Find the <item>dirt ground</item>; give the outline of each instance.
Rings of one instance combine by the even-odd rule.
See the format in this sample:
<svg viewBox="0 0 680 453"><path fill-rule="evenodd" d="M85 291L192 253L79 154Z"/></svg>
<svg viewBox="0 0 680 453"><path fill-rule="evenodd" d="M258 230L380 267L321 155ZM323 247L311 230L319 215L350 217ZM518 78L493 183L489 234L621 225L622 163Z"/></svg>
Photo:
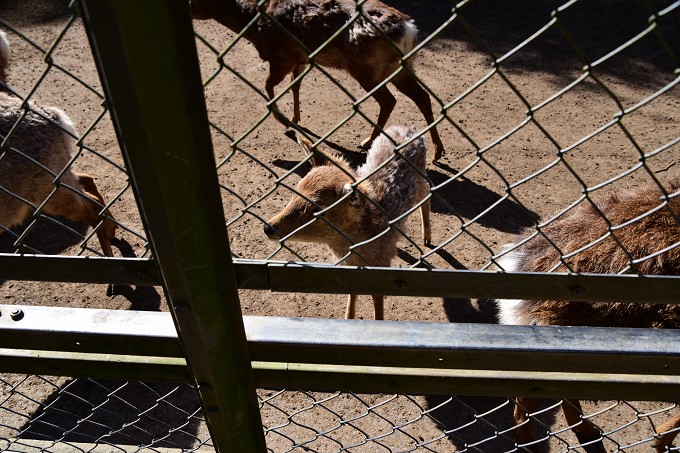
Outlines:
<svg viewBox="0 0 680 453"><path fill-rule="evenodd" d="M500 0L474 1L460 11L472 34L458 20L439 32L418 52L413 68L432 95L436 114L446 105L445 116L438 127L446 148L443 160L427 167L433 186L433 249L420 245L417 215L408 220L408 233L415 243L400 242L402 251L392 266L408 267L421 257L436 268L486 269L495 253L519 231L570 206L581 197L584 185L629 188L652 181L652 176L666 182L678 173L679 144L662 148L680 137L680 91L676 86L633 109L676 79L680 48L679 11L675 11L658 27L667 49L656 34L650 34L603 61L597 61L645 29L650 12L641 2L581 1L558 16L565 32L554 26L516 52L509 52L550 21L550 2L516 1L510 6ZM291 194L283 185L294 186L308 168L293 169L304 155L283 133L285 128L269 116L253 131L249 130L267 111L263 94L268 68L250 43L239 40L219 61L207 44L221 52L235 35L213 21L195 22L200 61L210 119L222 132L213 129L213 140L232 252L241 258L330 262L326 249L314 244L287 243L293 253L266 239L261 219L267 219L284 206ZM93 175L120 226L115 255L148 256L146 239L109 116L102 110L102 90L81 21L71 21L66 0L5 0L0 3L0 28L8 32L12 51L9 85L19 94L42 104L59 106L71 117L85 144L74 165L77 170ZM161 288L120 288L116 296L106 297L104 285L0 281L0 303L136 310L167 310ZM385 319L404 321L459 322L494 322L493 308L475 300L401 297L386 298ZM291 294L241 290L241 307L245 315L343 318L345 295ZM319 70L311 70L301 85L302 126L321 136L352 112L352 100ZM24 243L47 254L95 254L101 251L95 237L83 252L78 237L41 220L26 235ZM413 16L419 28L421 41L435 32L452 16L450 1L389 0L385 2ZM327 144L357 164L366 156L357 146L371 131L370 123L355 116L330 136ZM502 400L472 398L439 410L448 429L461 425L470 406L480 413ZM597 417L611 430L658 406L641 402L637 412L624 404ZM410 100L394 90L398 102L389 122L424 128L424 120ZM499 446L464 450L470 439L458 434L431 446L432 451L502 451ZM640 422L612 435L623 446L650 435L650 423ZM592 75L533 112L533 121L527 121L527 104L536 108L583 75L583 54L595 65ZM358 83L342 72L329 70L329 74L357 99L365 95ZM443 401L438 398L417 398L422 408L407 400L401 414L418 413ZM371 319L373 310L369 298L360 298L358 318ZM0 235L0 252L13 253L16 236ZM585 138L612 121L622 109L630 109L617 124L582 142ZM377 118L377 104L370 98L360 105L369 118ZM471 91L492 69L493 57L503 57L500 70ZM499 409L496 423L509 428L509 408ZM274 451L287 448L284 436L268 438ZM292 98L288 93L278 104L282 111L292 113ZM442 428L427 420L427 437L435 438ZM315 451L329 451L338 446L332 442L310 446ZM408 439L391 446L397 450L413 444ZM48 49L58 40L47 60L40 49ZM239 139L238 152L233 153L229 142ZM88 236L85 224L71 227ZM558 442L553 442L550 452L565 448ZM660 9L672 2L649 2ZM431 156L433 147L429 136L425 138ZM204 426L195 436L206 439ZM625 451L647 451L643 445ZM571 146L561 157L556 152ZM511 197L504 198L509 183ZM25 226L13 230L21 235ZM290 401L278 403L293 408Z"/></svg>

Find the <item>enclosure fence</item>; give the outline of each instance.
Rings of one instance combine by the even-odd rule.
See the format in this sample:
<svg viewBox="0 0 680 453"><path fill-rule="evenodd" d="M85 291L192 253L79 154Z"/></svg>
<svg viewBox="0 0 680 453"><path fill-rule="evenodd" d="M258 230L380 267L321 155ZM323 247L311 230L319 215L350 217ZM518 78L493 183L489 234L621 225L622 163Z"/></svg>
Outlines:
<svg viewBox="0 0 680 453"><path fill-rule="evenodd" d="M680 149L680 1L623 2L575 0L567 2L388 1L388 9L369 1L321 3L321 10L348 17L328 32L314 7L285 15L266 0L251 3L250 15L234 31L215 21L191 20L191 5L182 1L77 0L68 5L34 2L0 4L0 28L9 39L9 59L0 61L0 143L0 448L4 451L428 451L437 452L678 451L657 430L678 414L680 350L677 330L498 324L495 299L630 302L653 313L664 309L671 328L680 287L676 264L659 273L648 271L680 250L677 162ZM366 88L356 73L328 67L329 55L362 40L365 52L382 46L399 61L382 82ZM543 239L556 251L548 268L533 272L505 268L511 250ZM359 145L376 127L387 132L397 123L411 130L405 143L389 138L389 158L371 167ZM308 59L268 95L274 65L260 45L291 46ZM385 295L385 321L340 319L347 294ZM300 183L321 162L348 182L331 201ZM576 212L594 212L598 234L572 233L576 246L564 251L553 232ZM382 19L398 10L413 17L420 38L411 50L392 38ZM674 234L658 239L658 248L631 249L623 238L638 225L662 223ZM378 228L368 239L355 240L343 208L355 205L376 214ZM608 218L608 200L625 199L642 190L654 194L651 207ZM384 172L396 168L428 190L395 215L388 204L414 194ZM519 438L513 412L517 396L541 398L536 407L520 407L533 431L532 440ZM602 271L580 272L579 259L605 245L613 250ZM404 79L414 79L432 101L433 121L412 101ZM294 212L295 227L270 229L291 199L306 208ZM391 89L397 102L385 126L377 119L385 89ZM423 242L418 215L429 205L432 238ZM298 18L326 32L309 38L293 28ZM342 253L328 253L320 243L331 239L346 245ZM583 413L574 425L561 416L560 406ZM387 264L375 258L395 242L398 247ZM587 425L597 427L597 438L586 438L574 432ZM360 318L374 317L361 296L357 310ZM383 187L389 200L383 204L368 187ZM410 153L424 144L425 167ZM290 121L299 89L301 117ZM442 139L443 155L435 156L435 130ZM299 240L303 233L317 229L315 242Z"/></svg>

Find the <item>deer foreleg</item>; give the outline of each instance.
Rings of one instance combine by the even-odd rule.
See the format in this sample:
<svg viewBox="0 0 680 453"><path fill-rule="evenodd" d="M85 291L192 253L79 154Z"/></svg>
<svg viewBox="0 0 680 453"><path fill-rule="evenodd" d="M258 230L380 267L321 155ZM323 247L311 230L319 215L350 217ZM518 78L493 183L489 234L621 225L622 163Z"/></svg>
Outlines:
<svg viewBox="0 0 680 453"><path fill-rule="evenodd" d="M664 452L671 448L674 440L680 429L680 411L672 418L657 428L656 432L659 436L653 441L652 447L655 448L658 453Z"/></svg>

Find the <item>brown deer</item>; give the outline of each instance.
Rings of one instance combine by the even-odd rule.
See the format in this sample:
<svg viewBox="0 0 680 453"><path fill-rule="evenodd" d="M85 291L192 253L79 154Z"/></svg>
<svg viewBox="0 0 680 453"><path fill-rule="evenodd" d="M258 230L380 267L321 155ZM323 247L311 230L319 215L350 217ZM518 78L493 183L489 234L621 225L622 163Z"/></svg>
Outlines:
<svg viewBox="0 0 680 453"><path fill-rule="evenodd" d="M257 0L190 0L194 19L214 19L238 34L244 29L244 37L253 43L261 58L269 63L270 67L265 89L270 99L274 98L274 88L290 73L294 81L310 63L308 53L325 46L312 60L322 66L346 70L367 92L377 88L372 94L380 108L378 119L370 137L362 142L361 147L367 149L384 128L396 103L386 84L378 86L403 65L402 70L390 80L401 92L414 101L430 127L430 132L435 148L434 161L439 160L444 148L435 126L429 94L423 89L414 75L410 59L402 62L402 57L416 46L417 29L413 20L407 15L376 0L367 0L359 6L355 0L272 0L258 9ZM294 112L291 122L297 123L300 119L299 93L300 85L299 81L292 85ZM290 124L274 109L275 117L284 125ZM346 27L340 35L324 45L341 27ZM259 13L263 14L249 26ZM357 14L359 8L363 13Z"/></svg>
<svg viewBox="0 0 680 453"><path fill-rule="evenodd" d="M327 156L316 150L312 153L308 142L301 142L312 156L312 170L298 183L291 201L280 213L268 221L264 228L265 235L272 239L325 243L340 264L352 266L388 266L397 253L397 241L402 234L407 212L418 205L422 216L422 235L425 243L431 242L429 186L426 179L425 167L426 149L422 137L415 138L415 130L400 126L391 126L374 141L368 152L366 163L355 170L341 157ZM383 319L384 295L373 295L375 319ZM350 320L355 317L357 294L350 294L345 317Z"/></svg>
<svg viewBox="0 0 680 453"><path fill-rule="evenodd" d="M25 103L15 96L0 92L0 232L23 223L42 205L41 212L50 215L61 216L74 221L87 221L95 230L105 256L112 256L111 241L115 233L116 225L110 212L104 209L106 203L97 188L91 176L74 173L69 167L75 142L76 133L72 122L64 112L57 108L41 106L34 103ZM0 33L0 81L6 83L4 70L9 60L9 45L5 35Z"/></svg>
<svg viewBox="0 0 680 453"><path fill-rule="evenodd" d="M674 180L666 191L673 195L664 206L664 194L657 185L643 187L629 191L614 191L596 202L597 209L585 201L540 230L554 245L539 234L524 242L535 230L526 232L516 243L507 247L508 252L499 259L500 266L507 272L534 272L563 271L605 274L627 271L648 275L680 275L680 211L679 180ZM680 305L612 303L589 303L569 301L558 301L498 300L499 321L504 324L535 325L563 325L668 328L680 328ZM579 400L563 401L562 408L567 422L582 443L591 443L583 449L589 452L605 452L599 429L591 422L583 418ZM534 410L535 402L534 398L517 398L514 415L516 438L521 445L533 441L527 414ZM680 427L680 413L657 429L658 436L652 446L659 452L668 450ZM615 226L631 223L613 230L609 236L608 222ZM578 254L561 259L584 247ZM650 256L666 248L670 248L657 256ZM631 265L631 260L642 260Z"/></svg>

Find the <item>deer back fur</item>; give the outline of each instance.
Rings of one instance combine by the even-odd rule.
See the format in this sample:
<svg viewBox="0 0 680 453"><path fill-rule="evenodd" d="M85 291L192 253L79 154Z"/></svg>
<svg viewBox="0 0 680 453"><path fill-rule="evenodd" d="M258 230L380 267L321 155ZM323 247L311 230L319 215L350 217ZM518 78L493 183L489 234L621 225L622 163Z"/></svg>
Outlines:
<svg viewBox="0 0 680 453"><path fill-rule="evenodd" d="M356 2L352 0L272 0L266 5L265 14L278 22L280 26L263 15L253 27L249 28L244 35L256 48L261 58L266 61L276 60L278 64L292 67L307 64L307 54L289 35L281 30L281 25L311 52L317 49L335 33L347 24L356 11ZM348 70L352 67L368 67L366 62L371 62L370 66L376 74L375 80L379 81L397 69L401 55L410 51L415 45L418 31L413 20L407 15L376 0L368 0L360 6L370 21L361 15L346 27L344 32L323 49L315 58L318 63L325 66ZM253 0L192 0L192 14L195 19L214 18L235 32L240 32L257 13L257 2ZM400 49L385 50L393 46L384 39L383 34L390 38ZM283 65L280 59L290 60ZM386 53L394 58L385 59ZM368 50L372 55L365 55Z"/></svg>
<svg viewBox="0 0 680 453"><path fill-rule="evenodd" d="M639 259L670 247L667 251L634 265L629 272L653 275L680 275L680 195L670 198L667 205L660 208L663 194L656 184L627 191L613 191L596 203L597 209L587 202L581 203L541 230L558 247L563 255L569 254L606 235L608 231L608 223L602 218L603 214L614 227L643 216L627 225L612 232L615 238L610 236L571 257L564 259L571 271L578 273L592 273L613 274L622 272L629 264L631 259ZM676 328L680 327L680 306L659 304L591 303L571 301L534 301L498 300L500 322L508 324L566 325ZM560 255L545 238L537 235L498 260L504 270L512 272L527 272L568 271L567 267L559 261ZM680 182L676 178L667 189L669 195L680 189ZM515 243L519 243L536 230L529 230Z"/></svg>
<svg viewBox="0 0 680 453"><path fill-rule="evenodd" d="M0 224L7 228L21 224L27 219L34 208L40 205L55 188L54 180L67 166L72 157L71 151L74 147L76 132L70 119L62 110L52 107L42 107L34 103L29 103L30 109L25 115L20 99L0 92L0 141L4 141L12 130L11 136L3 148L0 160ZM60 177L59 183L80 192L80 184L72 171L67 170ZM74 197L76 204L81 197ZM76 209L72 205L68 209ZM66 191L71 189L61 188ZM17 196L10 195L7 191Z"/></svg>

